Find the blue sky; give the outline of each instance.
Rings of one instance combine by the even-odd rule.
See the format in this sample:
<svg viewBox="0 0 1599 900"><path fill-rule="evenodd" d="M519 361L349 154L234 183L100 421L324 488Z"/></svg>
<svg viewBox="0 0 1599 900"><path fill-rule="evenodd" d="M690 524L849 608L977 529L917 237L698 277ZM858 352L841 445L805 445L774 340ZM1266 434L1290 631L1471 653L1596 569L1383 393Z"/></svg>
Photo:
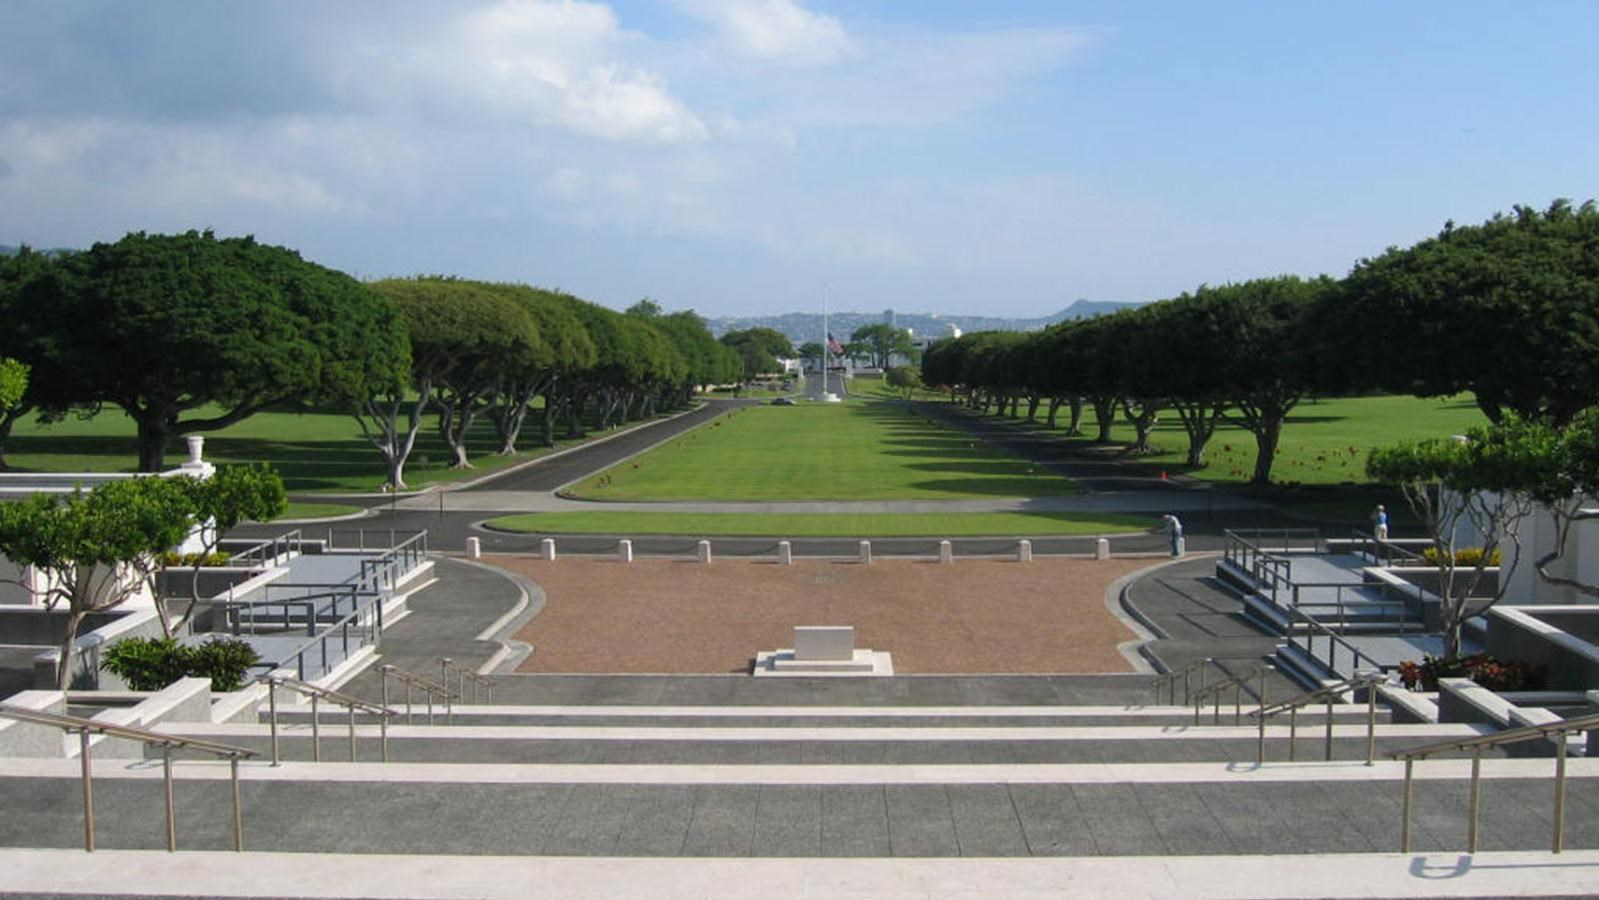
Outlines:
<svg viewBox="0 0 1599 900"><path fill-rule="evenodd" d="M363 277L433 273L551 285L620 308L643 296L715 316L815 309L826 287L835 308L1033 316L1079 298L1154 301L1206 284L1286 272L1343 274L1356 259L1433 234L1446 219L1472 223L1515 204L1599 196L1599 69L1591 61L1599 4L1588 2L1110 3L737 0L253 3L6 1L0 39L0 242L77 247L135 230L249 233Z"/></svg>

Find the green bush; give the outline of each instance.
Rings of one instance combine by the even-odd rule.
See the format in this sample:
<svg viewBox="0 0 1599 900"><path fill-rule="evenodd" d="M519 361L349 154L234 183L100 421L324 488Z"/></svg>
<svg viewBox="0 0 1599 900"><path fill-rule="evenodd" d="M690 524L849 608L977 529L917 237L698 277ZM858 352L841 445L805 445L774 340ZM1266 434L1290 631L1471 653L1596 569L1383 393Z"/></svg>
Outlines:
<svg viewBox="0 0 1599 900"><path fill-rule="evenodd" d="M103 656L102 668L120 677L133 691L158 691L185 677L203 677L211 679L211 690L218 692L228 692L242 688L249 668L260 660L259 654L246 642L235 638L215 637L198 646L187 646L171 638L127 638L112 644Z"/></svg>
<svg viewBox="0 0 1599 900"><path fill-rule="evenodd" d="M249 668L260 660L259 654L246 641L225 637L214 637L203 644L189 648L190 654L189 674L198 677L207 677L211 679L213 692L227 692L237 690L244 685Z"/></svg>
<svg viewBox="0 0 1599 900"><path fill-rule="evenodd" d="M168 686L188 673L188 649L172 638L143 638L135 637L121 640L108 647L102 659L101 667L122 679L130 689L137 691L156 691Z"/></svg>
<svg viewBox="0 0 1599 900"><path fill-rule="evenodd" d="M1465 548L1454 551L1455 567L1476 567L1482 562L1484 555L1483 548ZM1437 547L1428 547L1423 552L1424 559L1435 565L1440 565L1443 558L1442 552ZM1499 566L1501 559L1500 549L1495 548L1487 562L1487 566Z"/></svg>
<svg viewBox="0 0 1599 900"><path fill-rule="evenodd" d="M214 552L205 554L197 553L190 553L182 554L170 551L162 555L162 564L166 567L191 567L197 565L212 567L226 566L232 557L228 553Z"/></svg>

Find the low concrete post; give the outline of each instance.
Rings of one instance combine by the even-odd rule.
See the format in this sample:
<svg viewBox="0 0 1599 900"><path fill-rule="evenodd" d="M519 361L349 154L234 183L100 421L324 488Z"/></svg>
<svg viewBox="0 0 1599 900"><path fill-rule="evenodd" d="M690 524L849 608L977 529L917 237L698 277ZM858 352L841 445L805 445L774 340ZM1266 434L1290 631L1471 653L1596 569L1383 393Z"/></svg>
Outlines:
<svg viewBox="0 0 1599 900"><path fill-rule="evenodd" d="M872 552L870 540L861 540L859 543L859 561L863 564L870 564L872 561Z"/></svg>
<svg viewBox="0 0 1599 900"><path fill-rule="evenodd" d="M1105 560L1110 558L1110 547L1108 539L1104 538L1100 538L1096 541L1095 560Z"/></svg>
<svg viewBox="0 0 1599 900"><path fill-rule="evenodd" d="M554 538L543 538L540 543L540 554L542 559L546 561L554 561L556 558L556 546Z"/></svg>
<svg viewBox="0 0 1599 900"><path fill-rule="evenodd" d="M1027 539L1020 539L1017 544L1017 560L1020 562L1031 562L1033 558L1031 541Z"/></svg>
<svg viewBox="0 0 1599 900"><path fill-rule="evenodd" d="M700 540L697 545L697 553L699 561L704 564L710 564L712 561L712 552L710 540Z"/></svg>
<svg viewBox="0 0 1599 900"><path fill-rule="evenodd" d="M474 536L466 538L465 544L465 550L467 558L475 560L481 558L481 547L480 538Z"/></svg>
<svg viewBox="0 0 1599 900"><path fill-rule="evenodd" d="M777 547L778 559L780 565L792 565L792 547L790 541L785 540L779 542Z"/></svg>
<svg viewBox="0 0 1599 900"><path fill-rule="evenodd" d="M948 540L941 540L939 544L939 562L946 564L954 562L952 542Z"/></svg>
<svg viewBox="0 0 1599 900"><path fill-rule="evenodd" d="M627 539L621 539L618 544L617 550L619 562L630 563L633 561L633 548L631 540Z"/></svg>

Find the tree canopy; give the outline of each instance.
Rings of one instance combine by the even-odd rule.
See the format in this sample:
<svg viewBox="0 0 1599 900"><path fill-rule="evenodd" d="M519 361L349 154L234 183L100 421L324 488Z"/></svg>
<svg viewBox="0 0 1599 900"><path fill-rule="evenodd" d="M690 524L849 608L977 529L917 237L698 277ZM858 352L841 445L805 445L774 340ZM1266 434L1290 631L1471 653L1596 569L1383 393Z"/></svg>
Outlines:
<svg viewBox="0 0 1599 900"><path fill-rule="evenodd" d="M908 330L884 323L876 323L858 328L851 334L851 341L865 347L871 358L875 367L886 371L890 366L891 357L896 354L910 358L915 350L911 335Z"/></svg>

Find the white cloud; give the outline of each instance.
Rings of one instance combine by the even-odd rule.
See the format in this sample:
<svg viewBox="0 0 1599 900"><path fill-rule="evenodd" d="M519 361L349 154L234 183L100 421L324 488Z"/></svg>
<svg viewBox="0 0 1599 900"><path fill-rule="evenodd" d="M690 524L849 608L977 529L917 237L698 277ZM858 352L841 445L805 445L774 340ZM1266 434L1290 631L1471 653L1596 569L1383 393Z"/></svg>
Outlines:
<svg viewBox="0 0 1599 900"><path fill-rule="evenodd" d="M838 18L808 10L792 0L678 0L677 5L687 13L711 25L725 46L746 57L763 61L802 65L818 65L832 63L850 54L855 47L851 38Z"/></svg>

